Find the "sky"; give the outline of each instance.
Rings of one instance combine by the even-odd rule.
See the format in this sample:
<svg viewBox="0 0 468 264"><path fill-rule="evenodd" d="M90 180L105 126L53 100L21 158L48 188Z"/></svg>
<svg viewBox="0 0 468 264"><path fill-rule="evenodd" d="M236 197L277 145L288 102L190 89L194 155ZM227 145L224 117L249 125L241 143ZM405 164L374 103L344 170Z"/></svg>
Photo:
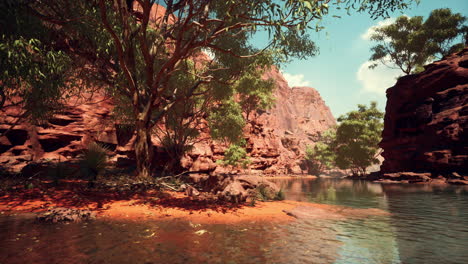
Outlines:
<svg viewBox="0 0 468 264"><path fill-rule="evenodd" d="M401 71L389 69L384 66L379 66L372 70L368 68L371 54L370 49L375 43L369 40L369 35L372 31L373 26L386 24L400 15L415 16L422 16L426 18L433 9L442 8L450 8L454 12L468 16L468 0L421 0L419 5L413 4L410 9L389 14L392 18L372 20L366 13L354 13L349 16L345 14L340 18L333 18L333 11L323 20L324 30L318 33L311 32L312 37L320 49L320 53L316 56L303 60L295 60L281 67L282 71L290 86L309 86L317 89L336 118L345 113L357 108L357 104L367 104L371 101L377 101L380 109L384 111L386 100L385 90L394 85L398 76L402 75Z"/></svg>

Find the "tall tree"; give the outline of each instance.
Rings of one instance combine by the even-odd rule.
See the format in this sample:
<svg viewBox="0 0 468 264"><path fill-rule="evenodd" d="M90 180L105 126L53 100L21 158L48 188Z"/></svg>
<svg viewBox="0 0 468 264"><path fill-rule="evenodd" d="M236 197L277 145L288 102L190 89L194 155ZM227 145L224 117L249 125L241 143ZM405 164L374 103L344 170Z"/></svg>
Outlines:
<svg viewBox="0 0 468 264"><path fill-rule="evenodd" d="M381 139L381 134L383 127L383 113L377 109L377 102L371 102L370 106L358 105L358 110L350 112L338 118L339 124L336 131L336 138L333 144L335 149L336 154L335 163L341 169L351 169L354 174L365 174L367 167L378 162L376 157L378 150L378 144Z"/></svg>
<svg viewBox="0 0 468 264"><path fill-rule="evenodd" d="M380 43L371 48L372 54L370 60L375 62L370 68L376 67L378 62L388 67L400 69L406 74L410 74L435 58L439 58L464 47L463 39L458 43L453 43L458 38L463 38L468 32L468 27L464 24L467 18L459 13L452 13L449 8L433 10L427 19L424 21L422 16L409 17L405 16L398 17L395 22L389 25L376 28L375 33L371 36L371 40Z"/></svg>
<svg viewBox="0 0 468 264"><path fill-rule="evenodd" d="M151 138L153 128L172 113L180 102L208 93L215 106L209 119L212 125L225 124L237 129L228 130L222 127L212 130L215 136L221 132L233 134L242 123L236 114L240 103L234 99L235 83L247 74L253 74L274 64L286 61L291 57L304 58L315 54L317 50L307 33L309 29L320 29L311 23L329 12L328 1L305 0L301 1L285 0L281 1L263 0L258 1L236 0L211 1L179 0L152 1L148 0L127 1L119 0L73 1L69 0L53 1L31 1L31 12L48 23L53 23L64 35L62 46L68 51L88 61L88 67L95 70L95 77L108 84L108 92L118 103L131 107L131 119L136 129L135 151L138 177L145 178L150 175L153 152ZM378 16L388 1L378 0L344 1ZM257 32L264 32L267 37L267 45L260 48L253 46L250 41ZM396 8L405 8L407 0L391 0ZM211 60L196 61L205 51L214 55ZM214 120L223 113L230 113L222 120Z"/></svg>

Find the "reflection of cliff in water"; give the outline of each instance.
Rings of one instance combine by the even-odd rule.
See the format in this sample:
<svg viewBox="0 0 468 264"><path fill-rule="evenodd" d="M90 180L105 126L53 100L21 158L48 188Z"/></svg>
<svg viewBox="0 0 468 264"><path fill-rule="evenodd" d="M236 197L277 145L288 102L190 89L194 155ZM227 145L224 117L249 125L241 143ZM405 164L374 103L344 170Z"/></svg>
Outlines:
<svg viewBox="0 0 468 264"><path fill-rule="evenodd" d="M468 188L464 187L452 186L410 185L382 185L388 204L388 210L392 213L391 222L395 229L397 242L402 263L465 263L468 258Z"/></svg>
<svg viewBox="0 0 468 264"><path fill-rule="evenodd" d="M286 199L304 201L342 205L358 208L379 208L388 211L392 215L340 221L336 222L334 228L337 234L337 239L343 243L338 252L339 258L335 263L442 263L465 263L468 258L468 253L466 249L468 244L468 186L413 184L379 184L370 182L333 179L296 179L292 180L284 179L275 180L285 191Z"/></svg>
<svg viewBox="0 0 468 264"><path fill-rule="evenodd" d="M380 184L372 183L364 181L358 181L334 179L275 179L274 182L278 184L284 191L286 195L286 199L300 201L332 204L350 206L358 208L368 208L372 207L385 209L386 204L384 195Z"/></svg>
<svg viewBox="0 0 468 264"><path fill-rule="evenodd" d="M336 234L335 240L341 241L341 245L338 249L337 253L338 257L333 263L337 264L346 263L366 264L367 263L400 263L397 244L394 229L389 216L373 216L354 219L346 219L338 221L334 221L331 228ZM293 200L332 204L349 206L357 208L376 208L387 209L386 199L381 185L363 181L357 181L333 179L278 179L274 181L285 191L286 199Z"/></svg>

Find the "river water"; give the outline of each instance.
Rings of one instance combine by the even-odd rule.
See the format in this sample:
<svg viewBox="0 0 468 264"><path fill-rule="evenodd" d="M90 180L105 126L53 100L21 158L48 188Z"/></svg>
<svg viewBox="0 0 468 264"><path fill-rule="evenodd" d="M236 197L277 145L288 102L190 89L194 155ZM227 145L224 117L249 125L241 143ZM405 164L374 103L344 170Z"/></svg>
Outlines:
<svg viewBox="0 0 468 264"><path fill-rule="evenodd" d="M40 224L34 222L33 217L26 215L8 216L0 215L0 263L197 263L354 263L358 264L415 263L468 263L468 188L463 186L443 186L392 184L380 184L367 182L335 179L276 179L277 183L282 187L288 200L328 204L360 208L378 208L390 214L348 219L302 219L286 224L255 222L232 225L213 224L202 225L180 220L176 221L150 221L142 222L103 220L86 223L58 224Z"/></svg>

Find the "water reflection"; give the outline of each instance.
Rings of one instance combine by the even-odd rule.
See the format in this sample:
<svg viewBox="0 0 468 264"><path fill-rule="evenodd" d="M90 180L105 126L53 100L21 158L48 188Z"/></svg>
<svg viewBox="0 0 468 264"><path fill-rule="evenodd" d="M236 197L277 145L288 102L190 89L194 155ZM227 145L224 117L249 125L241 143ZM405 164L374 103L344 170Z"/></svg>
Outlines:
<svg viewBox="0 0 468 264"><path fill-rule="evenodd" d="M342 205L358 208L377 208L389 211L391 215L382 215L360 218L332 220L322 219L304 219L285 225L252 222L239 225L201 225L184 221L130 222L104 220L86 223L52 225L35 223L32 216L0 216L0 263L289 263L370 263L464 263L468 257L468 191L465 187L416 185L383 185L366 182L329 179L277 179L288 199L301 201Z"/></svg>
<svg viewBox="0 0 468 264"><path fill-rule="evenodd" d="M392 214L388 217L371 218L362 220L353 220L336 223L338 238L344 243L339 252L340 257L335 263L464 263L468 257L468 187L464 186L437 185L391 184L380 184L362 181L341 180L337 179L297 180L282 179L277 181L285 191L287 199L351 206L358 208L378 208L386 210Z"/></svg>

